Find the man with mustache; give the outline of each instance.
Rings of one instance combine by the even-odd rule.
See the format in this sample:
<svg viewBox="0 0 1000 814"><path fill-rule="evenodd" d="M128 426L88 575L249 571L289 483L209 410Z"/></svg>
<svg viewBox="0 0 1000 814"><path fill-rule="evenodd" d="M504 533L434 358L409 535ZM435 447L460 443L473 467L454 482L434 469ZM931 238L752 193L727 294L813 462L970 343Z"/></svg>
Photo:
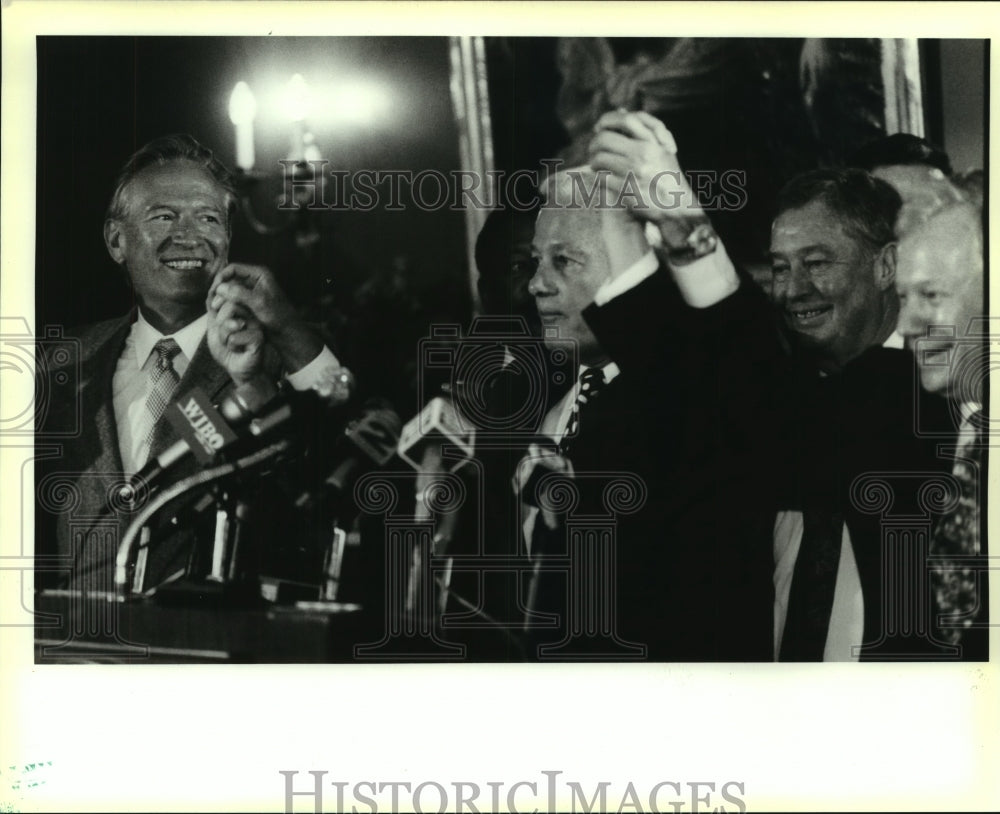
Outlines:
<svg viewBox="0 0 1000 814"><path fill-rule="evenodd" d="M36 552L55 557L55 583L67 582L76 587L109 591L116 547L131 517L124 508L110 515L103 509L119 483L180 438L163 414L165 407L196 387L215 403L227 388L258 375L268 346L272 348L293 387L306 389L336 360L320 338L297 317L267 269L228 262L231 222L236 200L228 171L209 151L188 134L157 138L134 153L121 172L104 223L104 240L111 258L128 274L137 306L127 315L84 328L78 335L82 352L79 388L75 398L54 406L42 432L73 425L75 411L83 418L84 432L64 443L61 456L42 465L37 484ZM168 541L152 548L146 568L146 586L155 585L185 568L187 550ZM251 284L257 309L252 313L232 300L206 302L213 279ZM74 501L68 506L54 497L66 485Z"/></svg>

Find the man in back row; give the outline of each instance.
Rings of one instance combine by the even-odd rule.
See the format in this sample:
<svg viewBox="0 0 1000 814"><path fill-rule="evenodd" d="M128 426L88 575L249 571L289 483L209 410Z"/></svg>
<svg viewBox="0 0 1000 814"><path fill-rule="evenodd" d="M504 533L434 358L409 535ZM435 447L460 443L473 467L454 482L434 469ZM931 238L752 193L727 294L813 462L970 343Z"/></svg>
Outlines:
<svg viewBox="0 0 1000 814"><path fill-rule="evenodd" d="M929 387L925 353L918 354L924 389L917 388L912 348L916 332L926 330L935 317L948 323L951 311L940 305L962 299L935 293L962 269L963 292L979 292L979 308L972 302L961 317L981 312L981 249L970 236L971 206L932 202L952 213L920 226L927 213L901 208L898 194L884 182L855 170L810 172L793 180L783 191L772 233L773 299L782 311L798 358L787 403L791 406L784 443L794 481L783 492L775 531L776 655L785 660L818 660L983 657L984 633L976 647L955 650L960 632L935 626L941 614L960 614L967 625L974 615L973 564L956 576L955 553L979 551L969 540L941 543L941 529L950 523L926 503L923 487L952 468L950 455L942 455L936 444L959 424L948 419L943 386ZM928 551L917 530L908 546L893 544L890 515L932 518L936 529ZM889 489L891 505L875 512L867 504L865 488ZM934 374L940 380L952 371L939 341ZM893 573L906 573L912 582L903 594L893 588ZM974 395L961 399L972 414L981 400ZM959 339L955 346L967 353L977 341ZM942 546L952 558L933 563ZM913 275L918 272L923 293L914 292ZM955 190L940 200L953 202L963 197ZM904 225L907 230L897 251L896 236ZM950 330L961 337L968 327L964 324ZM916 301L924 320L913 320ZM904 332L910 349L901 351ZM951 586L941 587L947 571ZM960 358L949 363L963 368Z"/></svg>
<svg viewBox="0 0 1000 814"><path fill-rule="evenodd" d="M819 170L796 177L782 191L771 235L772 295L790 339L792 370L782 401L784 412L782 446L787 474L781 482L775 532L775 655L784 660L850 660L858 657L861 644L878 641L885 626L882 601L884 585L881 519L861 510L852 497L852 484L864 474L885 471L924 471L934 466L933 450L920 444L914 434L913 363L896 329L899 305L895 289L897 260L894 226L902 202L892 187L860 170Z"/></svg>
<svg viewBox="0 0 1000 814"><path fill-rule="evenodd" d="M922 390L946 397L949 415L945 430L958 430L955 446L944 447L953 479L951 501L936 520L929 539L932 630L938 639L961 649L953 655L970 660L988 660L987 550L981 507L985 500L984 460L989 426L984 389L989 370L987 342L991 339L984 307L983 224L981 210L970 200L943 206L903 236L900 243L897 288L901 302L899 330L915 353Z"/></svg>

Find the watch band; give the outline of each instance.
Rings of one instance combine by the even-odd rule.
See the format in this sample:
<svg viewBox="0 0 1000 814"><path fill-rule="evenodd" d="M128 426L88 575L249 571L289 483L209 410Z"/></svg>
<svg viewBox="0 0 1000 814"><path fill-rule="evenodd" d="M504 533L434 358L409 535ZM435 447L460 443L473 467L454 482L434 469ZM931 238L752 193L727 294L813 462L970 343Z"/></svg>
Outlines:
<svg viewBox="0 0 1000 814"><path fill-rule="evenodd" d="M689 218L671 221L672 226L685 229L686 233L681 243L664 240L664 247L669 261L674 264L685 264L701 258L714 252L718 244L718 237L709 219L705 215L695 219Z"/></svg>

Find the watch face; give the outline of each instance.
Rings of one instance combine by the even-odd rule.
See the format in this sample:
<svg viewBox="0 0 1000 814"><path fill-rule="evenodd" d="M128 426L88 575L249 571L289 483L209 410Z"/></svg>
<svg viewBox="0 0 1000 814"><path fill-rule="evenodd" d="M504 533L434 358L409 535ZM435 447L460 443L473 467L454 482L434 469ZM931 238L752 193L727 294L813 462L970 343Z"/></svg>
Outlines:
<svg viewBox="0 0 1000 814"><path fill-rule="evenodd" d="M350 398L354 387L354 376L347 368L332 364L325 367L317 373L317 378L312 387L320 396L334 405L342 404Z"/></svg>
<svg viewBox="0 0 1000 814"><path fill-rule="evenodd" d="M689 236L687 242L691 249L695 257L701 257L711 253L716 248L717 242L717 237L711 225L703 223L696 227Z"/></svg>

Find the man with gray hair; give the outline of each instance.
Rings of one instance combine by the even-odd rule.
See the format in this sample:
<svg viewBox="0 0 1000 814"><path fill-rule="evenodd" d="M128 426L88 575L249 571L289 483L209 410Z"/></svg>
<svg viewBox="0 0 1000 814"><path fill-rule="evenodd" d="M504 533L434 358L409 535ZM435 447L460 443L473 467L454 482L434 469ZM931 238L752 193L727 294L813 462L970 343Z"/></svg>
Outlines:
<svg viewBox="0 0 1000 814"><path fill-rule="evenodd" d="M229 262L231 220L236 200L229 173L207 148L188 135L172 135L151 140L130 158L120 174L104 223L104 241L112 260L126 272L136 304L129 314L87 327L76 333L81 347L81 374L76 398L54 406L42 431L51 432L73 426L76 414L86 420L84 432L65 441L61 456L43 464L38 482L39 501L36 516L37 553L50 556L62 570L53 581L96 590L110 590L116 543L132 517L126 509L108 514L109 497L124 478L139 471L145 464L180 438L163 413L168 404L198 387L213 402L228 388L259 374L267 347L273 349L294 388L306 389L335 359L319 337L298 318L267 269ZM146 586L152 586L185 568L187 549L164 543L151 552L146 567ZM69 510L46 495L55 494L67 486L77 501ZM242 298L216 296L223 279L232 287L246 288Z"/></svg>
<svg viewBox="0 0 1000 814"><path fill-rule="evenodd" d="M576 340L581 366L572 390L546 415L543 428L556 450L533 449L534 458L572 480L577 503L566 518L544 501L526 516L526 535L538 570L531 611L560 615L543 658L643 658L676 661L768 660L771 650L770 525L766 448L768 411L752 394L769 394L768 388L751 387L751 380L767 382L768 360L777 358L777 342L766 301L739 277L681 173L672 136L660 121L642 112L619 111L602 116L590 149L590 167L556 174L537 219L532 251L537 265L529 286L547 334ZM552 569L569 555L588 562L597 570L560 576ZM662 264L646 239L648 223L664 242Z"/></svg>
<svg viewBox="0 0 1000 814"><path fill-rule="evenodd" d="M922 389L947 398L953 427L959 431L951 465L956 491L954 503L937 519L930 540L931 595L934 629L942 640L961 647L961 657L972 660L987 658L986 542L983 533L981 508L986 491L983 462L988 424L984 387L988 373L987 341L989 333L985 316L982 213L972 202L962 202L943 207L906 233L900 241L896 285L901 305L899 330L914 351Z"/></svg>

